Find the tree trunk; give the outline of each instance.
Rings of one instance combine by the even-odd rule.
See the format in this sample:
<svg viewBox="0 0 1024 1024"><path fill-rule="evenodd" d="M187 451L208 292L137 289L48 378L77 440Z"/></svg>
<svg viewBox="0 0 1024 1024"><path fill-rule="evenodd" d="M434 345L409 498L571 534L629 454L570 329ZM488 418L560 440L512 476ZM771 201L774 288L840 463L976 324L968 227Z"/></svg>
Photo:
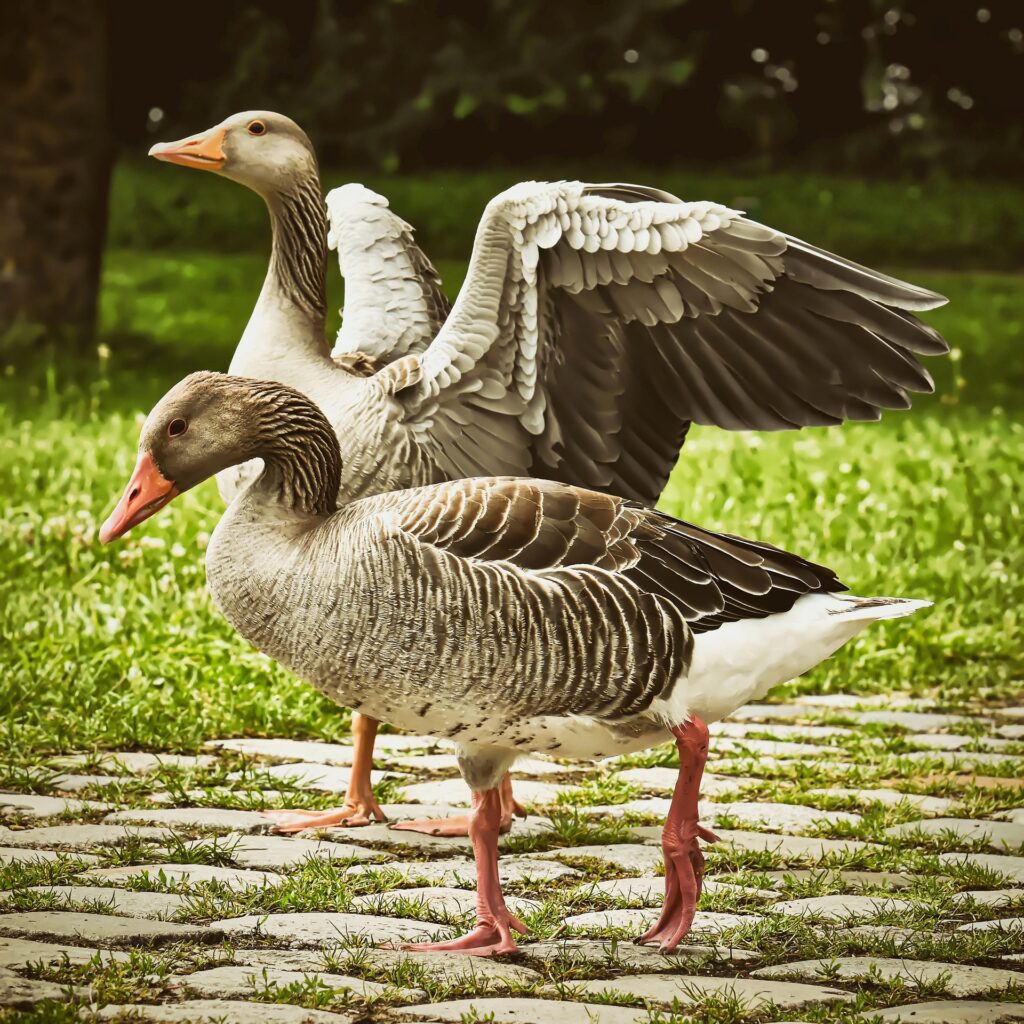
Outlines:
<svg viewBox="0 0 1024 1024"><path fill-rule="evenodd" d="M15 325L26 325L30 338L59 328L62 335L84 345L93 335L105 225L111 154L107 121L106 56L107 0L4 0L0 9L0 107L4 112L0 144L0 339Z"/></svg>

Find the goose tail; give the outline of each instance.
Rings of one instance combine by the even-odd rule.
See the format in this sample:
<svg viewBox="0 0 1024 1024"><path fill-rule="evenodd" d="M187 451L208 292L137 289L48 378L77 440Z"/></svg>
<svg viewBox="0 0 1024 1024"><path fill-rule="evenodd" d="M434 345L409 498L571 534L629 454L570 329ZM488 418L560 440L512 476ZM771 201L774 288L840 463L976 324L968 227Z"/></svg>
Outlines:
<svg viewBox="0 0 1024 1024"><path fill-rule="evenodd" d="M840 616L849 621L863 620L872 621L904 617L924 608L931 607L933 602L928 600L887 597L874 597L864 598L851 595L832 595L832 605L829 609L829 614Z"/></svg>

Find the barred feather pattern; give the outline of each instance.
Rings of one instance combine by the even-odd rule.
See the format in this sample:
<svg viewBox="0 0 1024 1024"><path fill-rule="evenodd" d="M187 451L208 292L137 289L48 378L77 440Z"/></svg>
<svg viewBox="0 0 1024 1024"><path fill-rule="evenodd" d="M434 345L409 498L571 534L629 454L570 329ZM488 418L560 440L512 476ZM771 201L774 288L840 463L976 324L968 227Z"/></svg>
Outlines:
<svg viewBox="0 0 1024 1024"><path fill-rule="evenodd" d="M559 483L519 478L480 478L382 494L350 503L292 536L276 516L264 515L267 481L258 483L229 509L208 552L208 579L221 609L245 638L341 703L403 727L416 727L466 743L530 744L524 722L542 716L584 716L621 729L650 715L653 703L668 701L690 667L696 634L740 618L765 617L790 608L802 594L843 590L832 571L764 544L713 534L630 501ZM239 388L251 388L260 407L257 455L273 466L281 459L308 464L291 478L288 492L273 482L275 508L289 492L303 513L305 488L318 481L329 487L338 449L321 423L311 444L306 401L289 390L241 380Z"/></svg>
<svg viewBox="0 0 1024 1024"><path fill-rule="evenodd" d="M315 172L296 180L289 191L277 194L271 201L274 238L268 275L277 280L288 298L307 315L318 318L322 330L326 315L326 273L327 229L318 177Z"/></svg>

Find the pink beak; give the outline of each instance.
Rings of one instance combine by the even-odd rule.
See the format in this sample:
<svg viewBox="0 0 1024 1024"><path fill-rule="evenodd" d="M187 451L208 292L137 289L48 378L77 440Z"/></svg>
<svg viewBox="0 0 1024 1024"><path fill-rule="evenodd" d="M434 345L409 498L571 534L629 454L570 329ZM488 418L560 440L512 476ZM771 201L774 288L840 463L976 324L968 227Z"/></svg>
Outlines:
<svg viewBox="0 0 1024 1024"><path fill-rule="evenodd" d="M122 536L135 526L156 513L180 493L176 484L168 480L161 474L149 452L143 452L139 458L131 478L119 502L99 531L99 541L104 544Z"/></svg>

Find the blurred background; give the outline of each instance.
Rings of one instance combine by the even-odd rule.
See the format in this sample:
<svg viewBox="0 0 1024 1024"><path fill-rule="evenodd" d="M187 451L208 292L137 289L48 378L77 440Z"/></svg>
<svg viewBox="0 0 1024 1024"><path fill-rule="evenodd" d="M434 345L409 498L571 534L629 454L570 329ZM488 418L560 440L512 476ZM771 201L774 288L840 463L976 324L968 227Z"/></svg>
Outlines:
<svg viewBox="0 0 1024 1024"><path fill-rule="evenodd" d="M937 392L877 424L758 437L695 429L663 501L665 508L712 527L761 536L837 566L859 589L934 597L939 604L919 634L874 632L797 686L888 691L937 687L951 699L1020 689L1024 666L1021 649L1024 351L1024 7L1019 0L473 0L177 0L171 5L110 0L2 0L0 15L0 490L8 506L0 528L0 631L16 668L4 673L0 712L43 744L70 731L106 742L163 742L171 732L195 737L248 729L322 734L338 727L335 711L284 674L245 656L207 602L195 549L223 508L211 484L181 499L185 508L110 554L93 536L131 467L139 417L169 385L194 368L226 369L265 274L271 234L262 200L231 181L146 159L150 144L202 131L238 109L271 108L291 115L307 130L318 151L325 189L355 179L387 195L456 294L482 209L491 196L525 177L639 181L695 199L720 200L791 234L949 295L950 305L926 316L951 341L952 356L930 361ZM331 335L338 327L343 282L331 263Z"/></svg>
<svg viewBox="0 0 1024 1024"><path fill-rule="evenodd" d="M129 356L160 345L184 302L164 305L189 267L217 277L215 308L189 321L189 332L221 362L260 272L227 255L262 256L268 241L262 204L234 186L146 161L150 144L201 130L238 109L269 108L288 113L307 129L317 148L327 186L354 178L382 191L418 230L421 242L455 288L482 206L493 193L524 177L622 178L654 183L690 198L716 198L850 257L879 264L1006 269L1024 265L1024 208L1017 183L1024 156L1020 99L1024 76L1024 8L1002 0L791 0L785 6L753 0L637 0L629 4L535 0L430 3L401 0L177 0L172 9L120 0L8 0L3 9L4 211L0 235L0 315L5 351L37 349L61 328L64 344L91 346L105 254L100 333Z"/></svg>

